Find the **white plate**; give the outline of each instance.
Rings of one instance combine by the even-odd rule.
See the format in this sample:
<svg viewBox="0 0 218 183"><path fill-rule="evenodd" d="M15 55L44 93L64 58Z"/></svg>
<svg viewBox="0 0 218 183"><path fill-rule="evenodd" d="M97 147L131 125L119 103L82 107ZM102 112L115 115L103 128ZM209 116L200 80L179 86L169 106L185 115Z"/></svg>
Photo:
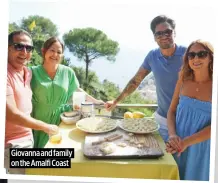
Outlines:
<svg viewBox="0 0 218 183"><path fill-rule="evenodd" d="M137 131L125 128L124 126L123 128L123 122L126 120L130 121L131 120L133 124L134 123L137 123L137 121L135 121L139 119L124 119L125 120L121 120L120 124L119 122L119 127L125 131L132 133L139 134L146 134L155 132L159 130L160 126L159 124L154 121L152 122L155 123L157 126L158 127L153 130L139 131ZM140 120L144 120L149 119L151 120L153 118L140 118Z"/></svg>
<svg viewBox="0 0 218 183"><path fill-rule="evenodd" d="M103 133L111 131L115 129L116 129L117 125L117 120L112 119L108 118L100 117L92 117L88 118L85 118L80 120L76 123L76 127L82 131L90 133ZM106 122L106 124L111 124L111 126L105 129L105 125L103 125L104 121L105 120L109 122ZM100 127L98 126L101 125L102 127L102 129L96 129Z"/></svg>

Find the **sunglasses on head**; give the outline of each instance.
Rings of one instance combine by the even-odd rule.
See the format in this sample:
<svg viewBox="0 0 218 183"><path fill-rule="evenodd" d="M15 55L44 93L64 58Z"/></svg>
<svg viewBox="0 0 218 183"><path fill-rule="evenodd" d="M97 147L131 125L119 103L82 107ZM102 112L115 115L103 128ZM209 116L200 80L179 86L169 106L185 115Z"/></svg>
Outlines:
<svg viewBox="0 0 218 183"><path fill-rule="evenodd" d="M15 50L19 51L23 51L24 49L25 48L28 53L33 51L34 49L34 47L30 45L26 45L19 43L15 43L11 44L13 45Z"/></svg>
<svg viewBox="0 0 218 183"><path fill-rule="evenodd" d="M159 38L163 36L167 36L167 37L172 35L173 30L171 29L167 29L163 31L159 31L155 33L154 32L154 36L157 38Z"/></svg>
<svg viewBox="0 0 218 183"><path fill-rule="evenodd" d="M187 53L188 59L190 60L194 59L197 54L198 58L203 59L207 57L208 53L209 52L205 50L203 51L195 52L191 52Z"/></svg>

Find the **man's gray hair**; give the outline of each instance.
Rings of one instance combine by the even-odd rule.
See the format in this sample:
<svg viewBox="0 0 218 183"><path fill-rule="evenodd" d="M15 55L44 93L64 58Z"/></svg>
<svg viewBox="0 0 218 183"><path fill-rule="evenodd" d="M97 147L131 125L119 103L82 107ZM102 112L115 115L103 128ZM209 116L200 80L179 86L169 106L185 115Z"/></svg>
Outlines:
<svg viewBox="0 0 218 183"><path fill-rule="evenodd" d="M17 30L12 32L8 35L8 45L12 45L13 43L13 39L15 35L20 35L24 34L28 36L31 40L32 42L32 36L30 35L31 34L26 31L22 29L21 30Z"/></svg>

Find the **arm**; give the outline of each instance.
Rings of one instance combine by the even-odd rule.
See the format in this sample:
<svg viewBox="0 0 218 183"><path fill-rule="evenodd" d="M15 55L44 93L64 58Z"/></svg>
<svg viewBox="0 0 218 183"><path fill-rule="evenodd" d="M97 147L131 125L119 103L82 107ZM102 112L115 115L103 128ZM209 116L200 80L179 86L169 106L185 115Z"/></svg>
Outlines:
<svg viewBox="0 0 218 183"><path fill-rule="evenodd" d="M211 126L208 126L204 128L200 131L190 136L185 138L184 141L184 143L188 146L186 147L193 145L207 140L210 139L211 135Z"/></svg>
<svg viewBox="0 0 218 183"><path fill-rule="evenodd" d="M58 127L55 125L50 125L39 120L37 120L31 117L26 115L23 113L18 109L17 110L16 104L14 100L13 95L10 95L6 97L6 119L12 123L16 125L18 125L36 130L41 130L45 132L46 133L50 134L54 134L58 131Z"/></svg>
<svg viewBox="0 0 218 183"><path fill-rule="evenodd" d="M110 111L114 109L118 102L122 100L133 92L138 87L141 82L150 72L149 70L143 68L145 67L141 66L135 75L129 82L123 91L117 98L117 99L114 100L116 101L110 101L106 102L105 107L108 111Z"/></svg>
<svg viewBox="0 0 218 183"><path fill-rule="evenodd" d="M182 85L182 81L180 80L178 80L175 88L174 93L167 115L167 120L168 132L169 136L175 136L176 134L176 127L175 123L176 121L176 109L179 102L179 99L180 89Z"/></svg>
<svg viewBox="0 0 218 183"><path fill-rule="evenodd" d="M210 139L211 129L211 125L208 126L204 128L200 131L190 136L186 137L181 141L180 140L180 145L181 149L178 154L178 156L180 156L182 152L186 150L186 148L192 145L205 141L209 139Z"/></svg>
<svg viewBox="0 0 218 183"><path fill-rule="evenodd" d="M141 66L135 75L129 82L125 88L122 92L117 98L118 99L115 99L114 103L116 104L132 93L135 91L142 81L150 72L150 71L145 69L142 67Z"/></svg>
<svg viewBox="0 0 218 183"><path fill-rule="evenodd" d="M176 131L176 112L177 106L179 102L179 97L182 84L182 81L179 79L177 82L174 92L174 93L167 115L167 122L169 138L169 145L173 147L171 148L177 150L175 151L180 151L181 149L180 145L178 144L181 142L181 138L177 136Z"/></svg>

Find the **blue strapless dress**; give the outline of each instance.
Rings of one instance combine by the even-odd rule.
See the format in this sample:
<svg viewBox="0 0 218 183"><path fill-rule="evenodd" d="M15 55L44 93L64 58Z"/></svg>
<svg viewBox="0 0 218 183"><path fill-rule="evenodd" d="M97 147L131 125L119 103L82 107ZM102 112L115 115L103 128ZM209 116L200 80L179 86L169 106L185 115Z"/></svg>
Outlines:
<svg viewBox="0 0 218 183"><path fill-rule="evenodd" d="M176 129L177 135L183 138L191 135L198 132L207 126L211 124L211 109L212 107L211 102L207 102L192 98L186 96L180 95L179 103L177 107L176 118ZM182 153L180 157L177 157L177 154L174 154L174 157L178 165L180 174L180 180L196 180L209 181L209 175L210 153L210 140L206 140L206 141L193 145L189 147Z"/></svg>

